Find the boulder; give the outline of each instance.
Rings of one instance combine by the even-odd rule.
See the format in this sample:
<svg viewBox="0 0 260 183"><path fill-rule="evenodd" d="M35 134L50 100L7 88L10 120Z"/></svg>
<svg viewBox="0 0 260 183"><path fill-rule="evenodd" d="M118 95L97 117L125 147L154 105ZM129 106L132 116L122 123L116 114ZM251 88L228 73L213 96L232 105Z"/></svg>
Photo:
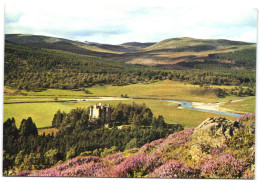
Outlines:
<svg viewBox="0 0 260 183"><path fill-rule="evenodd" d="M203 153L207 153L207 149L214 148L222 146L225 141L228 140L238 131L245 128L244 124L242 122L234 121L227 120L227 119L223 117L218 117L220 118L209 118L202 122L199 126L195 128L193 133L191 136L191 146L190 153L192 156L194 160L199 159L200 152L203 157Z"/></svg>
<svg viewBox="0 0 260 183"><path fill-rule="evenodd" d="M255 134L255 122L252 122L249 126L249 133L250 135Z"/></svg>

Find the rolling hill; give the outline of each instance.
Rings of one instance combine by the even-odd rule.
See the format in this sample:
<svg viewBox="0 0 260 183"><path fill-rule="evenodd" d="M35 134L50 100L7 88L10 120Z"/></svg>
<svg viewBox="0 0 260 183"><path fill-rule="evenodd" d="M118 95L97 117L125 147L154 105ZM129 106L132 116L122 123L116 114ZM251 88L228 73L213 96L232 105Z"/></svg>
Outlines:
<svg viewBox="0 0 260 183"><path fill-rule="evenodd" d="M208 67L227 68L245 68L243 67L255 68L256 52L256 44L238 41L234 41L222 39L198 39L186 37L166 39L156 43L152 42L150 43L130 42L117 45L103 44L99 43L74 41L66 39L52 37L32 35L14 34L7 34L5 38L6 42L27 46L41 48L60 50L84 55L97 56L104 58L108 58L117 62L124 62L130 64L134 64L159 67L170 69L183 69L200 68L204 69ZM240 60L238 65L235 60L241 56L243 54L243 64ZM226 53L233 53L227 57ZM246 60L250 57L249 61Z"/></svg>
<svg viewBox="0 0 260 183"><path fill-rule="evenodd" d="M225 47L248 45L253 45L253 43L249 43L238 41L233 41L222 39L196 39L188 37L182 37L180 38L173 38L164 40L150 46L145 49L148 50L152 50L171 49L180 49L180 51L192 51L190 52L197 51L203 51L220 48Z"/></svg>
<svg viewBox="0 0 260 183"><path fill-rule="evenodd" d="M43 48L59 50L80 54L87 55L103 57L108 57L114 54L119 54L122 52L126 52L128 48L124 48L123 46L114 45L110 45L94 43L86 42L74 41L66 39L52 37L46 36L33 35L13 34L6 34L4 39L8 42L16 44L21 45L39 48Z"/></svg>
<svg viewBox="0 0 260 183"><path fill-rule="evenodd" d="M134 64L150 65L160 67L180 69L190 68L191 64L190 65L184 64L187 63L194 62L191 66L197 65L209 60L216 65L223 62L230 67L236 67L239 66L235 64L232 59L230 60L225 59L220 56L218 60L216 57L209 57L213 54L222 54L234 52L238 53L242 50L255 50L250 54L256 56L256 45L253 43L249 43L238 41L233 41L221 39L197 39L185 37L182 38L177 38L167 39L154 44L143 49L138 52L128 56L127 63Z"/></svg>

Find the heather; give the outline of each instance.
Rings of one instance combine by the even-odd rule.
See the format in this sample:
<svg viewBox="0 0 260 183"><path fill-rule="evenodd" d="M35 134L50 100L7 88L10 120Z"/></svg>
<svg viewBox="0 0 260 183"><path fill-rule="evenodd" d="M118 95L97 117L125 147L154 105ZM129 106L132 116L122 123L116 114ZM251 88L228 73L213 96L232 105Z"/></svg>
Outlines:
<svg viewBox="0 0 260 183"><path fill-rule="evenodd" d="M157 169L152 173L149 175L147 176L150 177L167 178L198 178L199 176L199 170L194 169L188 166L184 163L181 163L177 161L169 161L168 163L162 166Z"/></svg>
<svg viewBox="0 0 260 183"><path fill-rule="evenodd" d="M183 129L182 125L168 125L164 120L163 116L155 117L150 109L144 104L141 105L133 103L134 104L119 104L115 107L111 107L112 112L111 114L113 119L110 123L110 127L96 121L91 121L89 117L89 113L88 109L80 108L74 109L67 113L58 111L54 116L53 120L53 124L57 129L57 134L39 135L36 125L30 117L26 120L23 120L19 129L16 127L14 118L7 120L4 124L4 155L4 176L9 174L25 170L37 170L49 168L55 165L59 162L63 162L79 156L96 156L105 157L109 155L140 147L155 140L164 138L172 133ZM113 163L118 163L122 160L113 160ZM122 129L117 126L126 125Z"/></svg>
<svg viewBox="0 0 260 183"><path fill-rule="evenodd" d="M161 138L145 144L139 148L128 149L126 151L109 154L105 156L83 156L77 157L44 170L30 171L21 171L13 176L44 176L95 177L141 177L164 178L214 178L237 179L254 179L255 155L255 142L254 133L250 133L250 125L246 124L255 116L247 114L239 118L239 122L245 125L234 123L225 123L222 125L233 124L240 126L230 138L217 146L204 146L194 143L193 138L195 130L200 130L200 128L192 128L174 133L165 138ZM200 157L198 160L194 150L195 146L200 153ZM203 123L212 127L211 122L207 121ZM206 136L209 134L203 134ZM214 120L218 121L219 119Z"/></svg>

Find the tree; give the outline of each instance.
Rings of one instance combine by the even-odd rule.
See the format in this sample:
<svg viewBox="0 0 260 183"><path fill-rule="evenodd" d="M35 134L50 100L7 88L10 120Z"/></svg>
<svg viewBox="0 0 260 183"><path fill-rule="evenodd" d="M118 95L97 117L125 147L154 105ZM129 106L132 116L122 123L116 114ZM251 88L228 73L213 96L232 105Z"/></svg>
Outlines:
<svg viewBox="0 0 260 183"><path fill-rule="evenodd" d="M15 164L18 168L23 162L25 154L24 150L21 150L17 155L15 159Z"/></svg>
<svg viewBox="0 0 260 183"><path fill-rule="evenodd" d="M8 118L4 124L3 129L4 127L4 134L10 136L10 135L12 136L16 136L17 138L18 134L18 130L15 123L15 119L13 117L12 119Z"/></svg>
<svg viewBox="0 0 260 183"><path fill-rule="evenodd" d="M159 115L158 118L154 117L152 124L152 128L156 129L159 128L166 128L167 124L165 123L164 118L162 115Z"/></svg>
<svg viewBox="0 0 260 183"><path fill-rule="evenodd" d="M62 122L66 115L64 112L62 114L60 110L58 110L56 114L54 116L52 122L52 126L58 128L59 128Z"/></svg>
<svg viewBox="0 0 260 183"><path fill-rule="evenodd" d="M11 136L15 138L17 138L19 136L19 132L17 128L15 123L15 119L13 117L12 119L8 118L4 123L3 128L3 132L4 138L9 138Z"/></svg>
<svg viewBox="0 0 260 183"><path fill-rule="evenodd" d="M138 147L138 139L136 138L134 138L126 144L125 149L126 150Z"/></svg>
<svg viewBox="0 0 260 183"><path fill-rule="evenodd" d="M67 152L66 153L66 160L73 158L76 156L76 147L71 147L69 151Z"/></svg>
<svg viewBox="0 0 260 183"><path fill-rule="evenodd" d="M36 136L38 136L38 131L36 126L34 122L33 122L31 117L30 116L27 120L23 119L20 126L20 130L19 128L21 136L28 137L31 135Z"/></svg>
<svg viewBox="0 0 260 183"><path fill-rule="evenodd" d="M58 155L57 157L58 153L58 150L56 149L51 149L45 153L44 156L45 162L47 166L50 166L55 164L58 160Z"/></svg>
<svg viewBox="0 0 260 183"><path fill-rule="evenodd" d="M13 168L14 164L14 158L4 150L3 153L3 174L5 175L9 175L9 170Z"/></svg>

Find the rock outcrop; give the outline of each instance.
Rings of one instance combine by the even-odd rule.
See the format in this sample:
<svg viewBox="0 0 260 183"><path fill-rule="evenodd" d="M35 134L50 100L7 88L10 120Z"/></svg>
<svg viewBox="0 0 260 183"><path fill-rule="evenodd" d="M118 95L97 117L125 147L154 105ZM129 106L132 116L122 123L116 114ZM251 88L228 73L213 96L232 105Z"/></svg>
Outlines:
<svg viewBox="0 0 260 183"><path fill-rule="evenodd" d="M255 134L255 122L252 122L249 126L249 133L250 135Z"/></svg>
<svg viewBox="0 0 260 183"><path fill-rule="evenodd" d="M232 137L235 133L241 129L244 129L245 127L242 122L228 120L223 117L218 117L220 118L209 118L202 122L199 126L195 128L193 133L191 137L192 138L191 142L191 146L190 153L192 157L194 160L199 159L203 156L204 156L203 153L208 150L206 149L213 148L214 148L222 146L224 142Z"/></svg>

